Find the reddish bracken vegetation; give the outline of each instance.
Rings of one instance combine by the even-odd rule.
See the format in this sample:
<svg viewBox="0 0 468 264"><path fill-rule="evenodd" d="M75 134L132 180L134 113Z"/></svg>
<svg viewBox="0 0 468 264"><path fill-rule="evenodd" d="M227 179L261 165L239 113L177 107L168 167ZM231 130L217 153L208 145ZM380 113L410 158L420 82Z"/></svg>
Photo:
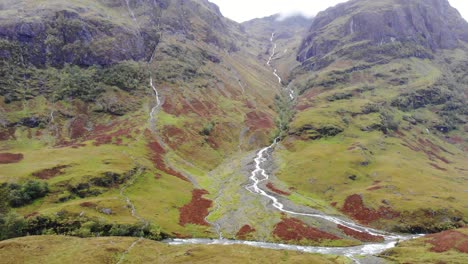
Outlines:
<svg viewBox="0 0 468 264"><path fill-rule="evenodd" d="M188 239L193 237L190 235L185 235L175 232L172 233L176 238L181 239Z"/></svg>
<svg viewBox="0 0 468 264"><path fill-rule="evenodd" d="M341 210L343 212L355 219L364 224L368 224L372 222L382 218L387 219L392 219L399 216L401 214L394 211L389 207L385 207L381 206L378 210L367 208L364 204L361 195L355 194L348 197L347 198Z"/></svg>
<svg viewBox="0 0 468 264"><path fill-rule="evenodd" d="M309 240L318 241L326 239L331 240L339 240L340 238L336 236L317 229L309 226L300 220L293 218L283 218L282 221L275 225L274 229L273 234L279 238L286 241L292 241Z"/></svg>
<svg viewBox="0 0 468 264"><path fill-rule="evenodd" d="M419 138L417 142L410 142L408 139L404 138L404 134L398 136L405 142L401 144L416 152L421 152L425 153L430 160L434 161L438 160L450 165L450 161L446 158L444 157L439 153L442 151L452 155L454 154L447 151L447 150L442 147L435 145L434 143L427 139L424 140Z"/></svg>
<svg viewBox="0 0 468 264"><path fill-rule="evenodd" d="M17 163L21 161L24 157L23 154L4 153L0 153L0 164L4 164Z"/></svg>
<svg viewBox="0 0 468 264"><path fill-rule="evenodd" d="M441 253L439 252L444 252L448 251L452 249L457 250L463 253L468 253L468 235L458 232L455 230L445 231L440 233L428 235L427 238L431 238L427 242L433 245L430 251Z"/></svg>
<svg viewBox="0 0 468 264"><path fill-rule="evenodd" d="M296 107L296 110L302 111L314 106L314 103L312 102L311 101L320 94L323 92L319 89L309 89L301 96L302 100L300 101Z"/></svg>
<svg viewBox="0 0 468 264"><path fill-rule="evenodd" d="M15 128L13 127L5 129L1 131L0 132L0 141L10 140L11 139L15 139L15 135L14 137L15 132Z"/></svg>
<svg viewBox="0 0 468 264"><path fill-rule="evenodd" d="M90 202L82 202L84 203L80 203L81 208L82 207L89 208L96 208L97 206L97 204Z"/></svg>
<svg viewBox="0 0 468 264"><path fill-rule="evenodd" d="M206 222L205 217L209 215L208 209L212 206L212 201L204 198L202 196L209 193L206 190L196 189L192 191L192 199L190 203L185 205L179 209L180 213L179 225L184 226L187 224L192 224L209 226L209 222Z"/></svg>
<svg viewBox="0 0 468 264"><path fill-rule="evenodd" d="M268 189L276 193L276 194L288 196L291 194L288 192L286 192L276 188L270 181L266 186Z"/></svg>
<svg viewBox="0 0 468 264"><path fill-rule="evenodd" d="M246 116L246 125L250 128L254 130L261 129L269 129L274 127L274 123L271 117L269 117L266 113L260 112L248 112Z"/></svg>
<svg viewBox="0 0 468 264"><path fill-rule="evenodd" d="M339 230L340 229L347 235L357 239L363 242L383 242L384 240L384 238L385 237L372 235L364 232L357 231L341 225L338 225Z"/></svg>
<svg viewBox="0 0 468 264"><path fill-rule="evenodd" d="M63 165L61 166L57 166L53 168L49 169L45 169L38 172L33 173L33 176L37 177L41 179L49 179L55 177L64 173L63 169L64 169L70 166L67 165Z"/></svg>
<svg viewBox="0 0 468 264"><path fill-rule="evenodd" d="M30 213L24 216L25 219L31 218L40 214L37 212L33 212L31 213Z"/></svg>
<svg viewBox="0 0 468 264"><path fill-rule="evenodd" d="M162 135L165 143L166 142L172 149L177 149L180 145L181 144L186 141L186 140L189 135L186 135L183 130L174 126L168 125L169 126L165 126L161 132Z"/></svg>
<svg viewBox="0 0 468 264"><path fill-rule="evenodd" d="M241 229L237 232L236 236L237 238L243 240L247 239L248 236L252 233L256 231L256 230L249 225L245 225L240 228Z"/></svg>
<svg viewBox="0 0 468 264"><path fill-rule="evenodd" d="M163 156L165 153L165 151L163 147L156 141L155 141L148 143L148 147L151 151L151 160L157 169L158 169L170 175L172 175L180 179L188 182L189 180L181 174L173 169L168 167L165 163Z"/></svg>
<svg viewBox="0 0 468 264"><path fill-rule="evenodd" d="M436 169L442 171L447 171L447 169L439 166L440 165L438 165L434 163L429 163L429 165L430 165Z"/></svg>
<svg viewBox="0 0 468 264"><path fill-rule="evenodd" d="M185 115L189 113L195 113L201 116L210 116L215 108L213 104L207 101L201 101L197 99L193 99L189 101L184 98L176 97L172 97L170 98L166 98L162 106L164 112L171 114L176 116Z"/></svg>
<svg viewBox="0 0 468 264"><path fill-rule="evenodd" d="M105 144L109 144L122 145L123 139L124 137L128 139L132 139L132 135L131 137L133 127L134 127L132 123L122 123L116 122L110 125L103 125L101 124L96 126L91 134L88 139L95 140L93 143L94 146L99 146ZM113 132L111 131L117 126L121 126L126 125Z"/></svg>
<svg viewBox="0 0 468 264"><path fill-rule="evenodd" d="M88 131L86 128L87 119L88 118L84 116L80 116L76 118L70 123L69 133L71 139L75 139L80 138L86 135Z"/></svg>
<svg viewBox="0 0 468 264"><path fill-rule="evenodd" d="M449 137L447 140L448 143L453 144L462 144L464 143L464 139L458 136L452 136L454 137Z"/></svg>

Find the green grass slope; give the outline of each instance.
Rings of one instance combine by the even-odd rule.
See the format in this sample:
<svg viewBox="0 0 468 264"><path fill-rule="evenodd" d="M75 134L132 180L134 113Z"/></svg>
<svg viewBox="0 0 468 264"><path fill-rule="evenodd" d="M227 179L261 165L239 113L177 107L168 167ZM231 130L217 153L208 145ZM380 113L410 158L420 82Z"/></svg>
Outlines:
<svg viewBox="0 0 468 264"><path fill-rule="evenodd" d="M214 246L210 245L204 246L193 245L185 246L172 246L148 240L140 240L134 238L114 237L90 238L86 239L60 236L38 236L8 240L0 242L0 255L5 262L12 263L90 263L115 263L122 260L118 263L195 263L218 262L241 263L302 263L306 262L311 263L329 264L350 263L345 257L325 256L286 251L262 249L245 246ZM131 244L138 241L131 249Z"/></svg>

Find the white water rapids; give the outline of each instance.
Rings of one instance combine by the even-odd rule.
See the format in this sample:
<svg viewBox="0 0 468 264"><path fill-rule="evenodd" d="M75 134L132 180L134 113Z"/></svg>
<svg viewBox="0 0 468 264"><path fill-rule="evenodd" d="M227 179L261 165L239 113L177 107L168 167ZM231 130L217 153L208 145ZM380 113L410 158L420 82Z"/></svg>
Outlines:
<svg viewBox="0 0 468 264"><path fill-rule="evenodd" d="M262 166L267 160L268 152L272 150L279 143L279 138L274 140L273 144L260 150L257 154L255 160L255 169L251 172L250 180L252 184L246 187L247 190L255 194L258 194L269 199L272 203L273 207L281 211L290 215L294 215L319 218L341 225L360 232L364 232L372 235L384 237L385 241L380 243L372 243L351 247L325 247L307 246L291 245L276 243L271 243L252 241L247 241L220 239L172 239L164 241L171 245L201 244L206 245L244 245L262 248L282 250L290 250L311 253L338 255L347 256L357 263L360 261L355 258L357 256L368 256L378 254L388 249L395 247L397 242L411 239L419 237L421 235L404 235L394 234L359 225L353 222L335 217L322 214L315 214L301 213L286 209L284 205L275 197L269 194L258 185L270 178Z"/></svg>
<svg viewBox="0 0 468 264"><path fill-rule="evenodd" d="M274 41L275 33L273 32L270 38L270 41L273 46L273 48L269 58L267 62L267 65L273 68L273 74L278 80L279 84L282 84L282 78L277 74L278 70L271 65L271 62L276 54L277 45ZM294 100L294 91L288 87L287 88L288 94L291 100ZM285 51L286 53L286 50Z"/></svg>
<svg viewBox="0 0 468 264"><path fill-rule="evenodd" d="M161 104L161 102L158 91L155 86L154 86L152 77L150 77L150 85L151 87L154 92L156 101L156 105L151 109L150 116L150 123L154 126L155 113L156 113L159 108Z"/></svg>

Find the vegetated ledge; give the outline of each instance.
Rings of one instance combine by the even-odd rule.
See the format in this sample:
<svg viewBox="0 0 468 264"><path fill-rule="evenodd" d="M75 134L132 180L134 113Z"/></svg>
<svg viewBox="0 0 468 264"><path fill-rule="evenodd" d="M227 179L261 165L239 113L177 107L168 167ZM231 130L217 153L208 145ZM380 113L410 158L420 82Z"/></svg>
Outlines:
<svg viewBox="0 0 468 264"><path fill-rule="evenodd" d="M158 241L171 237L166 233L161 231L157 225L153 224L147 224L142 222L131 224L123 224L107 222L97 218L89 217L83 215L62 210L52 215L42 215L37 213L33 213L26 217L21 216L11 212L0 216L0 240L8 239L16 237L47 234L64 235L83 237L118 236L141 237ZM3 218L8 219L9 224L4 224L5 222Z"/></svg>
<svg viewBox="0 0 468 264"><path fill-rule="evenodd" d="M337 135L343 132L344 130L343 128L333 125L325 125L317 127L313 125L307 124L298 129L294 130L293 130L288 134L292 135L297 136L305 140L315 140L320 139L326 137L332 137Z"/></svg>

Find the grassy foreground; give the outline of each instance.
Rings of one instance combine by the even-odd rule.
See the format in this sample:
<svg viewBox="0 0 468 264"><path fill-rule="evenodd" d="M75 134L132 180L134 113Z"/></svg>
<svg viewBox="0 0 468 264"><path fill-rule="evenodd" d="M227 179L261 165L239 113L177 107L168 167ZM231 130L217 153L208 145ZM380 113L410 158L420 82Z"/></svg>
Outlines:
<svg viewBox="0 0 468 264"><path fill-rule="evenodd" d="M263 249L244 246L215 246L205 245L171 246L161 243L148 240L141 240L126 254L127 249L139 238L115 237L87 238L80 238L60 236L30 236L0 242L0 258L7 263L116 263L123 257L122 263L248 263L278 263L282 262L293 263L351 263L347 258L334 256L322 256L297 252Z"/></svg>
<svg viewBox="0 0 468 264"><path fill-rule="evenodd" d="M462 228L460 229L447 231L404 242L398 245L398 246L383 253L379 256L395 263L441 263L462 264L467 262L468 256L468 228Z"/></svg>

